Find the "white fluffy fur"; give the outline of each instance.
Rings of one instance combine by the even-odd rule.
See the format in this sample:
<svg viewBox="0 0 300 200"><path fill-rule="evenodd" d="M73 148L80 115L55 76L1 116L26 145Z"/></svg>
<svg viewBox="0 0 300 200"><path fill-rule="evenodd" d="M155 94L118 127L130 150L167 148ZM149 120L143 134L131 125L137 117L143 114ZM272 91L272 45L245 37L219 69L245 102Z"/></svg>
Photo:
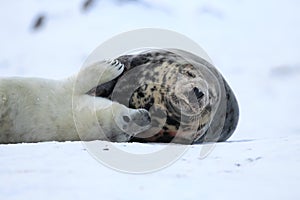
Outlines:
<svg viewBox="0 0 300 200"><path fill-rule="evenodd" d="M98 139L102 140L123 141L128 141L131 136L136 134L149 128L149 122L145 121L143 125L140 126L135 123L134 119L146 119L149 113L142 109L130 109L123 105L104 98L90 96L85 93L98 84L104 83L113 79L120 75L124 69L122 65L113 65L106 62L98 62L81 70L78 74L67 79L59 81L35 78L0 78L0 143L34 142L45 141L51 141L94 140ZM128 117L125 122L124 116Z"/></svg>

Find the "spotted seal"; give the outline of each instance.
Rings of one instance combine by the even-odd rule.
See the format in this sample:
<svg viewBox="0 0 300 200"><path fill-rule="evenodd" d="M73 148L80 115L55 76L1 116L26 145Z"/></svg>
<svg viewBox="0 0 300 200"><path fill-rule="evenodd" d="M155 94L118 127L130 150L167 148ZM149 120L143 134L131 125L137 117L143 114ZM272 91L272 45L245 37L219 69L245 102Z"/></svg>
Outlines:
<svg viewBox="0 0 300 200"><path fill-rule="evenodd" d="M125 65L125 70L120 76L113 80L104 84L99 85L87 93L89 94L107 98L116 101L132 108L143 108L151 112L152 128L139 134L131 139L131 141L146 142L170 142L188 144L194 143L215 142L219 142L226 141L233 133L237 127L239 115L239 109L236 97L224 78L216 68L210 63L202 58L191 53L177 49L152 49L144 51L120 56L116 59Z"/></svg>

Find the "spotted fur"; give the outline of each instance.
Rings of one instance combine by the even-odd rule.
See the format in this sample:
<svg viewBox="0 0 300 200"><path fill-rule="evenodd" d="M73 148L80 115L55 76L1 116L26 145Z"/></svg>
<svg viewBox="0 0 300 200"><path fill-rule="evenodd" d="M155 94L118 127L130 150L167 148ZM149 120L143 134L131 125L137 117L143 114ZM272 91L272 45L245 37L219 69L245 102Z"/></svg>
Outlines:
<svg viewBox="0 0 300 200"><path fill-rule="evenodd" d="M206 142L219 142L227 140L233 133L237 125L239 113L237 101L232 91L225 80L213 65L203 59L188 52L176 49L153 49L141 53L129 55L124 55L117 58L125 67L123 74L119 77L107 83L100 85L88 92L95 95L108 98L124 104L132 108L143 108L151 112L152 128L135 137L130 141L149 142L201 143Z"/></svg>

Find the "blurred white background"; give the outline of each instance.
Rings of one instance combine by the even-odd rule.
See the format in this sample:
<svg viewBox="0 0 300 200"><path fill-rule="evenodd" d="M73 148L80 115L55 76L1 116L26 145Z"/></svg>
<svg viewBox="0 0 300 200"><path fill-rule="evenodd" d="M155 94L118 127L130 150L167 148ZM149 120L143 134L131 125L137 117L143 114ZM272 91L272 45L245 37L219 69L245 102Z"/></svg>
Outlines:
<svg viewBox="0 0 300 200"><path fill-rule="evenodd" d="M166 179L163 186L152 186L157 190L152 192L158 194L175 192L174 196L183 199L215 198L232 199L240 197L231 193L255 190L249 195L243 196L243 200L264 197L268 199L284 198L291 199L298 199L300 194L298 189L299 181L300 125L299 121L300 103L300 16L299 12L300 0L266 0L262 1L232 0L104 0L86 1L82 0L66 1L11 0L0 2L0 76L34 76L59 79L77 72L89 54L104 41L117 34L134 29L150 27L169 29L185 35L195 41L204 48L215 64L229 83L236 95L240 105L241 116L238 128L228 143L217 146L212 156L208 157L203 167L193 159L193 154L186 155L191 159L189 163L182 162L156 175L150 176L149 183L147 178L127 176L107 171L98 177L107 177L112 185L121 179L121 184L105 191L113 191L121 187L130 188L129 177L141 184L134 192L146 198L143 194L152 194L151 184L157 185L157 179ZM20 185L18 174L8 175L12 165L18 165L29 160L11 160L15 154L11 147L0 147L1 156L10 155L4 158L0 157L0 176L10 180L11 187L1 183L0 192L7 195L2 199L8 199L10 193L14 193L16 185ZM258 159L261 163L235 172L238 159L247 163L248 149L254 149L257 154L252 160ZM32 189L42 187L41 191L49 191L40 185L43 181L37 178L37 183L32 183ZM181 182L172 186L166 186L177 179L177 175L182 178ZM122 199L122 195L111 194L112 199ZM72 188L75 192L83 187L73 184ZM95 188L99 181L93 182L88 185ZM204 185L198 184L196 180L211 183ZM242 184L246 179L251 186L246 187ZM130 148L143 148L138 143ZM51 144L39 148L52 148ZM230 178L226 171L235 174ZM182 167L184 172L176 174ZM74 173L81 173L77 167ZM20 196L27 193L21 190ZM71 184L67 179L64 184ZM53 158L59 156L54 153ZM244 166L242 161L238 165ZM54 191L61 191L55 187ZM202 186L204 193L200 192ZM200 174L194 172L200 170Z"/></svg>

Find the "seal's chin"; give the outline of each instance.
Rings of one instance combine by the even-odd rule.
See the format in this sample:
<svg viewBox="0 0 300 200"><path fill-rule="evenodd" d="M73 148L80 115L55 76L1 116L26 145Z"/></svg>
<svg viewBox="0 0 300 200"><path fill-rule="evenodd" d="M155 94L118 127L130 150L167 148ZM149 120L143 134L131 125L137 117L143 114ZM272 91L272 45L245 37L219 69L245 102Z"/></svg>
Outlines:
<svg viewBox="0 0 300 200"><path fill-rule="evenodd" d="M212 108L208 100L210 96L201 91L200 88L194 87L188 90L183 87L182 89L182 93L177 92L176 94L174 93L168 96L166 106L169 113L172 113L172 118L176 120L180 125L176 138L179 139L185 138L188 141L193 142L200 138L207 130L211 122Z"/></svg>
<svg viewBox="0 0 300 200"><path fill-rule="evenodd" d="M190 124L191 123L197 120L202 119L211 112L211 106L207 103L205 104L198 99L194 99L190 100L188 97L184 98L180 98L172 96L168 99L167 107L168 111L173 113L173 115L175 115L178 120L188 119Z"/></svg>

